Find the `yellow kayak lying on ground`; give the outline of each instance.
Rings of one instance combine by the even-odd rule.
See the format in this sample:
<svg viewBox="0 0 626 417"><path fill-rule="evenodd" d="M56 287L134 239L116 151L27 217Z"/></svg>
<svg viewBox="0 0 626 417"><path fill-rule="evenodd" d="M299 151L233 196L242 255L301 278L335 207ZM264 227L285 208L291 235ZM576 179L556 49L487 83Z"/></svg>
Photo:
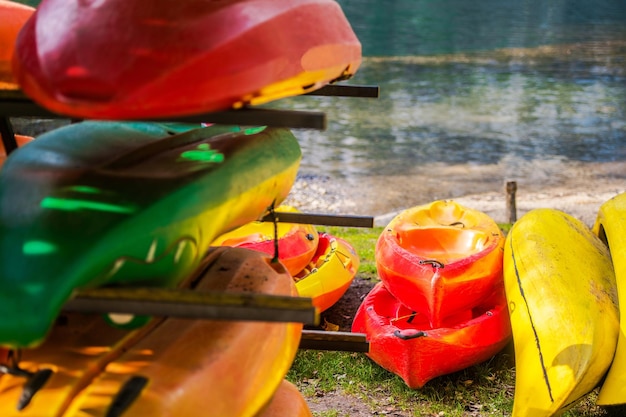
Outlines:
<svg viewBox="0 0 626 417"><path fill-rule="evenodd" d="M603 405L617 405L626 403L626 339L625 335L626 329L626 193L623 193L605 202L601 207L592 230L603 241L607 244L609 248L616 277L617 289L621 315L620 328L616 352L611 366L599 392L596 404Z"/></svg>
<svg viewBox="0 0 626 417"><path fill-rule="evenodd" d="M551 209L536 209L527 213L515 223L506 238L504 258L504 272L505 288L510 314L515 351L516 371L513 417L535 417L559 415L596 387L608 370L616 348L619 326L619 316L613 268L607 248L582 222L563 212Z"/></svg>
<svg viewBox="0 0 626 417"><path fill-rule="evenodd" d="M292 363L299 345L302 327L300 323L155 318L143 327L133 331L126 331L107 325L99 315L74 314L62 316L42 345L34 349L23 349L20 356L11 359L1 352L5 373L0 373L0 416L39 417L125 417L192 416L201 413L223 417L252 417L261 412L275 394ZM292 278L281 265L263 253L239 248L213 248L207 255L204 272L195 280L194 291L216 291L293 296L297 294Z"/></svg>

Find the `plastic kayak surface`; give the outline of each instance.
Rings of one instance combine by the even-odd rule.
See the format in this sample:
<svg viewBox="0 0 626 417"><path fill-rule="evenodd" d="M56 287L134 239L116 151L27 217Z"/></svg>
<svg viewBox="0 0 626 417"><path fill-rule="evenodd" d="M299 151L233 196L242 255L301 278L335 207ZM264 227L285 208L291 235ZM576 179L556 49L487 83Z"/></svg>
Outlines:
<svg viewBox="0 0 626 417"><path fill-rule="evenodd" d="M256 417L312 417L312 414L305 399L298 390L297 387L287 380L283 380L270 402Z"/></svg>
<svg viewBox="0 0 626 417"><path fill-rule="evenodd" d="M401 303L427 317L434 328L441 326L446 317L470 309L502 285L502 262L504 238L500 229L493 219L484 213L461 205L453 201L435 201L429 204L418 206L405 210L392 219L378 239L375 252L378 273L387 288Z"/></svg>
<svg viewBox="0 0 626 417"><path fill-rule="evenodd" d="M278 244L278 258L292 275L296 275L306 267L316 252L318 244L318 233L313 225L278 222L275 231L275 225L271 222L254 221L220 236L211 244L215 246L225 246L242 247L260 251L274 256ZM281 212L299 212L294 207L282 205L276 208L275 211L279 217Z"/></svg>
<svg viewBox="0 0 626 417"><path fill-rule="evenodd" d="M534 209L518 219L507 235L504 258L504 278L513 334L516 368L514 400L512 416L534 417L558 415L573 405L598 385L608 370L615 352L619 329L619 315L614 273L607 247L591 231L584 223L566 213L552 209Z"/></svg>
<svg viewBox="0 0 626 417"><path fill-rule="evenodd" d="M25 23L31 16L35 10L34 8L26 5L11 1L4 0L0 0L0 90L17 90L18 86L13 74L11 67L11 63L14 51L14 48L18 34Z"/></svg>
<svg viewBox="0 0 626 417"><path fill-rule="evenodd" d="M608 245L615 273L620 312L620 328L616 352L608 372L598 393L597 404L607 406L625 404L626 400L626 271L626 193L622 193L607 201L601 206L592 230L600 239Z"/></svg>
<svg viewBox="0 0 626 417"><path fill-rule="evenodd" d="M359 256L354 249L347 241L329 234L319 232L318 246L311 262L299 273L295 275L296 287L300 296L312 298L312 302L321 312L326 310L336 303L345 293L352 283L360 264Z"/></svg>
<svg viewBox="0 0 626 417"><path fill-rule="evenodd" d="M50 374L24 405L19 399L29 378L7 374L0 375L0 416L111 417L197 415L199 410L210 410L210 415L251 417L257 415L276 393L293 361L299 344L302 327L299 323L224 321L155 318L142 328L129 332L108 326L100 316L69 314L56 324L43 344L34 349L23 349L19 367L32 373L48 370ZM280 295L296 295L292 278L279 263L273 262L266 254L239 248L215 248L210 250L203 263L203 272L188 284L196 291L214 291L256 293Z"/></svg>
<svg viewBox="0 0 626 417"><path fill-rule="evenodd" d="M20 147L33 140L34 138L27 136L15 134L16 144L17 142L18 147ZM6 151L2 142L0 142L0 169L7 157L6 152Z"/></svg>
<svg viewBox="0 0 626 417"><path fill-rule="evenodd" d="M187 1L173 4L168 0L143 1L115 0L94 3L75 0L43 0L18 37L13 69L23 91L41 105L55 112L76 117L96 119L129 119L186 115L264 103L273 100L314 90L332 81L351 77L361 64L361 45L338 3L333 0L269 0Z"/></svg>
<svg viewBox="0 0 626 417"><path fill-rule="evenodd" d="M297 140L288 129L258 128L233 132L233 128L214 126L177 133L160 124L95 122L83 122L49 132L17 150L8 158L0 172L0 250L5 261L0 264L0 315L8 319L0 320L0 345L18 347L31 346L41 342L60 309L75 288L93 287L108 284L131 284L159 286L174 286L196 268L216 236L261 217L273 203L279 204L288 194L295 179L301 155Z"/></svg>
<svg viewBox="0 0 626 417"><path fill-rule="evenodd" d="M382 367L401 377L410 388L419 389L435 377L455 372L485 361L503 349L511 337L511 329L503 289L496 292L472 309L457 314L446 319L440 328L431 327L426 317L408 308L398 301L380 281L370 292L359 307L355 316L352 327L353 332L366 334L370 344L368 356Z"/></svg>

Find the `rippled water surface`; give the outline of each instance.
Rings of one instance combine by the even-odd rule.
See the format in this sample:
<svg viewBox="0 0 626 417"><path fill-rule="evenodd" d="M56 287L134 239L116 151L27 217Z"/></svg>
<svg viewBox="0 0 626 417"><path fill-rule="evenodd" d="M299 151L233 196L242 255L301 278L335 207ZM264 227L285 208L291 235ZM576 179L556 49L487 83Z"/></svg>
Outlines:
<svg viewBox="0 0 626 417"><path fill-rule="evenodd" d="M373 183L406 188L426 199L501 189L504 181L515 180L527 188L618 179L626 176L626 29L626 3L614 1L560 1L533 8L534 2L484 1L472 6L453 0L439 2L411 1L385 2L389 7L383 11L377 1L364 1L378 13L375 17L365 13L355 4L363 2L340 0L363 45L365 58L361 68L350 83L380 86L380 97L376 99L352 98L299 97L281 102L280 107L326 111L329 127L324 131L297 130L304 154L302 175L324 176L367 190Z"/></svg>
<svg viewBox="0 0 626 417"><path fill-rule="evenodd" d="M560 186L589 188L601 181L626 182L626 0L338 0L362 44L364 61L356 76L348 83L380 86L379 99L312 97L298 97L271 103L271 107L322 111L327 114L328 128L324 131L296 129L303 151L301 176L342 187L346 194L369 202L356 208L357 212L382 211L429 200L502 189L503 183L515 179L524 190ZM36 6L39 0L23 0Z"/></svg>
<svg viewBox="0 0 626 417"><path fill-rule="evenodd" d="M491 61L487 58L458 62L453 58L435 64L419 58L366 59L361 69L352 81L380 86L379 99L299 97L290 101L291 108L314 109L327 113L329 128L325 131L298 131L305 154L304 168L311 169L320 165L331 176L386 175L400 174L431 164L506 164L514 168L523 166L534 160L596 162L620 161L626 159L626 63L619 57L620 65L609 65L594 58L592 62L560 62L551 56L542 56L539 62L527 57L508 62ZM626 53L626 42L618 47L620 53ZM618 61L614 54L606 60Z"/></svg>

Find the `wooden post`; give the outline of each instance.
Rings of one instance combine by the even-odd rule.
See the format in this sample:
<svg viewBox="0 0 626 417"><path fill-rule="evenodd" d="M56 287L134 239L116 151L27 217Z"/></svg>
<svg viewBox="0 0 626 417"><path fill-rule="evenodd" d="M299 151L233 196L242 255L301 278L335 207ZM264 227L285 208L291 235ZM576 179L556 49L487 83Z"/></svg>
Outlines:
<svg viewBox="0 0 626 417"><path fill-rule="evenodd" d="M509 223L513 224L517 220L516 209L516 195L517 185L515 181L506 182L506 195L507 193L506 206L508 215L508 219Z"/></svg>

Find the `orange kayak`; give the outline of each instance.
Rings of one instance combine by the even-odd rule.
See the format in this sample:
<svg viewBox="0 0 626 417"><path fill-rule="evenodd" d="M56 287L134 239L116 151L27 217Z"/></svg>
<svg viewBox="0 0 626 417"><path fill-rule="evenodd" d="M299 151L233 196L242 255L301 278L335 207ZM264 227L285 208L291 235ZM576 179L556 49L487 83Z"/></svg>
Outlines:
<svg viewBox="0 0 626 417"><path fill-rule="evenodd" d="M15 137L18 147L20 147L33 140L34 138L29 136L19 135L16 134ZM1 141L0 142L0 167L3 165L7 157L5 148Z"/></svg>
<svg viewBox="0 0 626 417"><path fill-rule="evenodd" d="M17 90L18 86L11 70L11 61L13 56L15 43L19 32L25 23L35 11L33 7L7 0L0 0L0 90Z"/></svg>
<svg viewBox="0 0 626 417"><path fill-rule="evenodd" d="M379 275L387 288L398 300L409 308L426 316L433 328L440 327L447 317L472 308L492 293L497 287L502 286L504 237L499 227L491 217L479 211L465 207L453 201L436 201L428 204L407 209L392 219L378 239L375 251L376 262Z"/></svg>
<svg viewBox="0 0 626 417"><path fill-rule="evenodd" d="M43 0L18 37L13 70L23 91L41 105L54 112L80 118L103 119L129 119L182 116L258 104L315 90L331 82L351 77L361 64L361 45L336 0L263 0L183 1L172 7L171 0L112 0L101 2L70 0Z"/></svg>
<svg viewBox="0 0 626 417"><path fill-rule="evenodd" d="M4 374L0 376L0 416L61 416L65 417L108 416L151 416L193 415L199 410L211 410L211 415L228 416L256 416L270 400L284 379L298 348L302 327L300 323L222 321L155 318L143 327L130 332L107 325L100 316L69 314L59 320L46 340L39 348L22 350L19 367L31 373L47 370L50 374L26 404L19 398L29 378L17 375ZM214 248L209 252L206 262L207 269L193 287L197 291L214 291L294 295L296 291L291 277L279 263L272 262L270 257L259 252L238 248Z"/></svg>
<svg viewBox="0 0 626 417"><path fill-rule="evenodd" d="M312 414L305 399L295 386L290 382L284 379L269 403L256 417L311 417Z"/></svg>

